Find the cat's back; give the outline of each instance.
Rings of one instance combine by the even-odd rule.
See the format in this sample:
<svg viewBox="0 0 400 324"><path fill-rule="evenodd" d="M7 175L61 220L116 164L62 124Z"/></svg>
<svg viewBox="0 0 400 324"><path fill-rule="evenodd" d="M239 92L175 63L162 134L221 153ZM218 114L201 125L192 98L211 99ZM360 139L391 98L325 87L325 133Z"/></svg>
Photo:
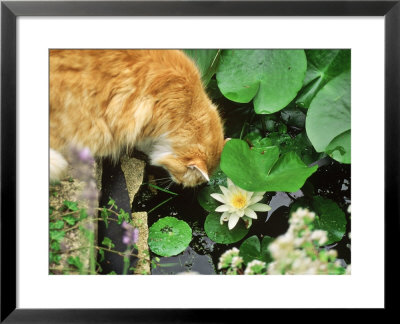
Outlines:
<svg viewBox="0 0 400 324"><path fill-rule="evenodd" d="M57 77L57 75L65 73L73 75L92 74L91 77L95 77L96 75L111 76L115 77L126 72L141 72L145 74L155 69L159 71L171 69L178 73L189 76L198 76L198 72L193 62L180 50L82 50L57 50L50 50L50 77ZM140 74L135 77L141 78Z"/></svg>
<svg viewBox="0 0 400 324"><path fill-rule="evenodd" d="M196 87L200 89L201 85L200 76L195 64L180 50L116 50L50 50L50 141L54 148L60 148L71 142L78 142L91 148L93 152L105 155L117 152L123 141L126 141L126 133L133 129L138 130L138 123L142 124L150 117L143 108L143 101L149 102L148 106L154 107L154 102L173 100L180 107L187 106L185 102L190 102ZM144 112L135 118L135 112L139 109Z"/></svg>

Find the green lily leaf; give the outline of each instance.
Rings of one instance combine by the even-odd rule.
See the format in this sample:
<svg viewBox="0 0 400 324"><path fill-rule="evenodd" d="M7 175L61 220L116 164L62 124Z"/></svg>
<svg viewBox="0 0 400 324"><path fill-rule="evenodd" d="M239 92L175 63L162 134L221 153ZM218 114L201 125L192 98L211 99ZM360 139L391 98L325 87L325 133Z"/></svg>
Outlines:
<svg viewBox="0 0 400 324"><path fill-rule="evenodd" d="M220 220L221 214L213 212L215 213L210 213L207 217L205 221L204 228L207 235L211 240L217 243L225 244L229 244L234 243L241 240L248 233L249 229L246 229L245 224L241 219L232 230L229 230L227 223L220 224Z"/></svg>
<svg viewBox="0 0 400 324"><path fill-rule="evenodd" d="M288 107L280 111L281 119L285 122L287 126L293 126L298 128L303 129L305 125L305 120L306 116L304 112L298 108L290 107Z"/></svg>
<svg viewBox="0 0 400 324"><path fill-rule="evenodd" d="M194 60L200 71L202 78L203 83L205 87L206 87L215 73L217 69L218 64L221 50L215 49L194 49L190 50L188 49L184 51L188 56Z"/></svg>
<svg viewBox="0 0 400 324"><path fill-rule="evenodd" d="M267 186L266 184L264 191L279 191L294 192L301 188L304 184L307 178L313 174L317 169L317 165L309 167L303 163L296 153L292 152L288 152L280 157L280 158L269 173Z"/></svg>
<svg viewBox="0 0 400 324"><path fill-rule="evenodd" d="M345 214L335 202L329 199L324 198L317 195L314 199L313 206L318 216L314 223L316 228L324 230L328 232L328 242L325 244L330 244L341 240L346 231L346 219Z"/></svg>
<svg viewBox="0 0 400 324"><path fill-rule="evenodd" d="M351 118L350 85L350 71L347 71L332 80L321 90L318 93L313 100L308 111L306 121L306 128L307 134L310 140L317 152L323 152L330 153L331 157L343 163L350 163L350 138Z"/></svg>
<svg viewBox="0 0 400 324"><path fill-rule="evenodd" d="M268 191L279 191L294 192L301 188L308 177L316 171L317 166L307 167L294 152L289 152L283 155L278 159L279 154L279 150L276 146L266 147L263 154L249 148L246 142L236 139L232 139L226 143L221 156L220 166L223 172L238 186L246 190L255 192Z"/></svg>
<svg viewBox="0 0 400 324"><path fill-rule="evenodd" d="M332 157L334 159L342 163L345 163L350 164L351 162L351 130L349 130L334 138L326 148L326 153Z"/></svg>
<svg viewBox="0 0 400 324"><path fill-rule="evenodd" d="M201 189L197 196L197 199L199 203L206 211L210 212L214 212L215 210L220 204L218 201L211 197L212 192L213 193L221 193L219 186L215 185L211 186L207 186Z"/></svg>
<svg viewBox="0 0 400 324"><path fill-rule="evenodd" d="M344 213L337 204L337 203L329 199L318 196L314 196L312 201L302 198L298 199L296 202L291 205L291 212L295 212L299 206L300 207L307 208L312 211L317 215L316 219L314 221L314 228L323 230L328 233L328 241L324 244L328 245L341 240L346 231L346 227L347 221Z"/></svg>
<svg viewBox="0 0 400 324"><path fill-rule="evenodd" d="M220 204L218 201L211 197L211 193L222 193L218 185L227 186L227 177L219 167L214 173L210 179L209 183L206 187L202 188L197 196L197 199L199 203L206 211L210 212L214 212L215 210Z"/></svg>
<svg viewBox="0 0 400 324"><path fill-rule="evenodd" d="M304 108L308 108L316 94L331 80L342 73L342 72L350 70L351 53L350 50L333 50L307 50L305 51L307 58L307 70L304 82L304 86L299 95L296 101L297 105Z"/></svg>
<svg viewBox="0 0 400 324"><path fill-rule="evenodd" d="M219 88L224 96L233 101L243 103L249 103L254 97L254 108L257 114L270 114L280 110L288 105L294 98L302 86L305 75L307 64L305 54L303 50L224 50L222 53L216 76Z"/></svg>
<svg viewBox="0 0 400 324"><path fill-rule="evenodd" d="M154 253L158 255L167 257L176 255L184 251L189 244L192 239L192 231L189 225L185 222L174 217L165 217L160 219L150 227L149 232L149 237L148 241L149 247Z"/></svg>
<svg viewBox="0 0 400 324"><path fill-rule="evenodd" d="M238 139L232 139L225 144L221 158L220 166L222 170L235 184L248 191L265 191L263 189L267 181L268 173L279 157L279 150L276 146L266 147L265 148L264 154L250 149L246 142Z"/></svg>
<svg viewBox="0 0 400 324"><path fill-rule="evenodd" d="M245 240L241 245L239 254L243 259L244 263L246 264L256 259L268 263L273 260L272 259L269 251L268 246L274 239L268 236L264 236L261 245L257 236L253 235Z"/></svg>
<svg viewBox="0 0 400 324"><path fill-rule="evenodd" d="M258 134L254 132L247 135L244 139L253 147L252 149L259 152L264 152L266 147L273 146L278 146L281 154L292 152L296 153L301 159L304 163L308 165L315 161L319 159L321 154L316 152L308 138L304 130L299 134L293 138L287 134L280 134L276 132L269 133L266 137L263 138Z"/></svg>

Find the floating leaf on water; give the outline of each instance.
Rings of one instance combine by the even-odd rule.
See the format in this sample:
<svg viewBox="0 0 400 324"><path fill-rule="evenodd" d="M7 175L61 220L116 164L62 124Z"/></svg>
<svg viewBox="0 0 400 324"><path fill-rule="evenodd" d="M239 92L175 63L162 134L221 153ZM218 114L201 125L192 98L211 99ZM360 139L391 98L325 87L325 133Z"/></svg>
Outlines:
<svg viewBox="0 0 400 324"><path fill-rule="evenodd" d="M221 50L215 49L188 49L183 51L195 62L199 69L202 79L204 85L207 86L210 81L212 77L215 73L218 65Z"/></svg>
<svg viewBox="0 0 400 324"><path fill-rule="evenodd" d="M330 152L331 156L338 161L344 163L350 163L350 148L351 142L349 129L351 129L351 102L350 79L350 70L341 74L329 82L320 90L311 103L306 119L306 128L307 134L316 151L319 152ZM336 148L342 147L340 151Z"/></svg>
<svg viewBox="0 0 400 324"><path fill-rule="evenodd" d="M350 50L334 50L330 49L328 50L307 50L305 51L307 58L307 70L304 82L304 86L296 100L296 104L301 107L308 108L313 99L323 86L341 73L350 69L350 58L351 54Z"/></svg>
<svg viewBox="0 0 400 324"><path fill-rule="evenodd" d="M259 260L268 263L272 260L271 256L268 249L268 246L274 239L268 236L264 236L261 245L259 239L255 234L245 240L240 247L240 251L239 255L243 258L245 264L254 260Z"/></svg>
<svg viewBox="0 0 400 324"><path fill-rule="evenodd" d="M317 166L307 167L297 155L295 152L289 152L279 157L279 149L275 146L265 147L263 154L255 150L251 150L245 141L233 139L225 144L221 157L221 168L228 177L238 186L246 190L255 192L268 191L279 191L294 192L300 189L304 184L307 178L317 170Z"/></svg>
<svg viewBox="0 0 400 324"><path fill-rule="evenodd" d="M300 207L307 208L312 211L318 216L314 221L314 229L320 229L326 231L328 234L328 241L324 244L328 245L341 240L346 231L346 227L347 221L344 213L337 204L337 203L327 198L319 196L314 196L312 200L305 198L301 198L299 199L291 205L291 213L296 211Z"/></svg>
<svg viewBox="0 0 400 324"><path fill-rule="evenodd" d="M303 84L307 66L306 56L304 50L224 50L222 53L216 76L219 87L224 96L233 101L241 103L248 103L254 98L254 108L257 114L270 114L280 110L286 106L293 100Z"/></svg>
<svg viewBox="0 0 400 324"><path fill-rule="evenodd" d="M248 233L249 229L246 229L245 224L241 219L238 223L232 230L229 230L227 223L220 224L220 220L221 214L217 213L210 213L207 217L205 221L204 228L207 235L211 240L217 243L226 244L234 243L241 240Z"/></svg>
<svg viewBox="0 0 400 324"><path fill-rule="evenodd" d="M159 220L150 227L149 232L149 237L148 241L149 247L155 254L166 257L177 255L186 249L192 239L192 231L189 225L185 222L174 217L164 217Z"/></svg>

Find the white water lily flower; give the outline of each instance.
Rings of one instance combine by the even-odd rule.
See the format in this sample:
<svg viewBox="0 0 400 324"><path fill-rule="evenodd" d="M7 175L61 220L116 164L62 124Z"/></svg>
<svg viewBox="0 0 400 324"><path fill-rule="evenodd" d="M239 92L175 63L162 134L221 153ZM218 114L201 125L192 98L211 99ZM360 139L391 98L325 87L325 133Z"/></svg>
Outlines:
<svg viewBox="0 0 400 324"><path fill-rule="evenodd" d="M266 204L260 203L258 202L262 199L265 192L249 192L237 186L228 178L227 181L229 187L219 186L223 194L214 193L210 196L223 204L216 208L215 211L223 213L220 219L222 225L224 221L228 221L228 227L230 230L236 226L240 218L247 217L250 219L257 219L256 211L263 212L269 211L272 208Z"/></svg>

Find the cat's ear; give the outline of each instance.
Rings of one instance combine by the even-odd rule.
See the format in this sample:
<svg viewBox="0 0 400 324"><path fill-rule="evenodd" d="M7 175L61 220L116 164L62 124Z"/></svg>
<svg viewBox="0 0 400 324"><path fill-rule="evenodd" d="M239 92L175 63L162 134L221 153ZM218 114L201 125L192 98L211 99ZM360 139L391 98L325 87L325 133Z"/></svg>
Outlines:
<svg viewBox="0 0 400 324"><path fill-rule="evenodd" d="M201 174L207 181L208 182L210 181L206 165L204 161L199 159L196 159L189 162L188 167L194 169L198 170Z"/></svg>

